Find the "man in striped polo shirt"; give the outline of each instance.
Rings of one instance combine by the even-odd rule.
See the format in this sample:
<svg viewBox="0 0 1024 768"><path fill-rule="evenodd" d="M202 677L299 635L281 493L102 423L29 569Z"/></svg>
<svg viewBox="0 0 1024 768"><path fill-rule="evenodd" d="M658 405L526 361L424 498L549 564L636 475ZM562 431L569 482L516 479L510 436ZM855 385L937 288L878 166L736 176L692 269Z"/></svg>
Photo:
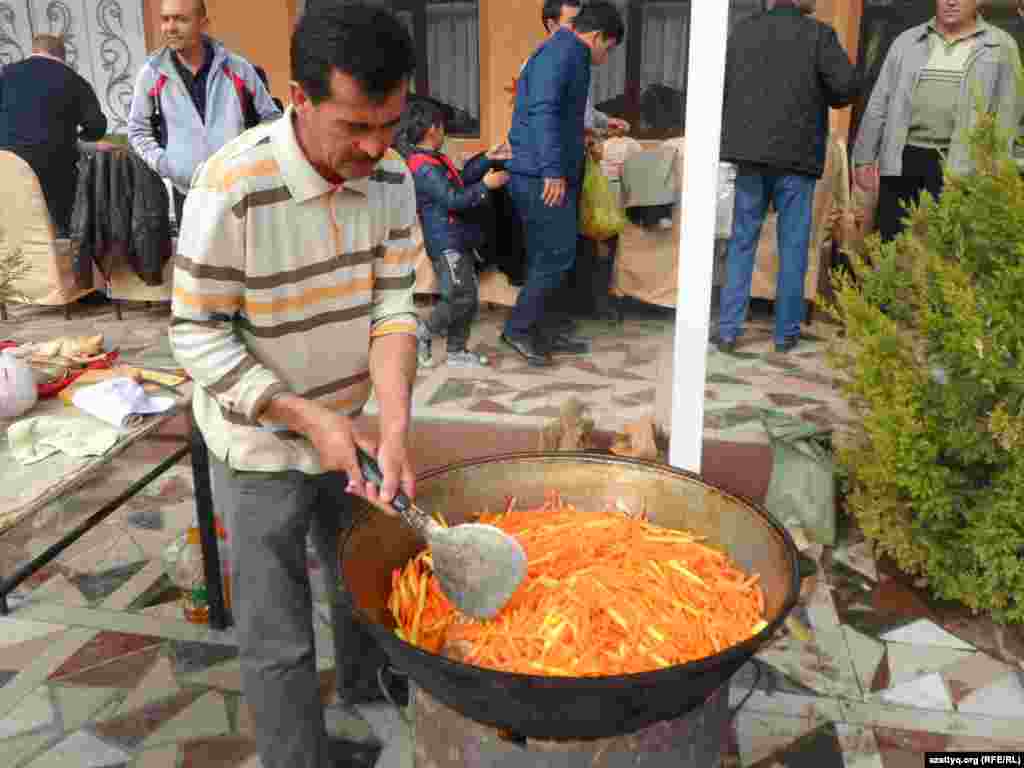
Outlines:
<svg viewBox="0 0 1024 768"><path fill-rule="evenodd" d="M171 342L175 355L195 381L194 416L210 448L214 506L226 519L232 546L231 578L243 684L264 768L328 768L340 759L327 736L318 686L310 585L306 565L306 535L311 533L330 594L340 697L350 706L375 698L377 671L385 659L339 602L338 538L350 521L351 493L379 502L390 501L399 487L414 496L414 473L407 447L412 386L416 368L413 249L409 236L415 217L414 187L402 161L389 147L404 105L415 63L414 47L404 27L386 12L363 6L323 4L303 15L292 37L292 105L282 119L247 132L211 157L197 172L186 203L176 262ZM355 423L373 387L380 407L380 439L377 445ZM356 462L356 444L377 456L385 478L380 489L365 481Z"/></svg>

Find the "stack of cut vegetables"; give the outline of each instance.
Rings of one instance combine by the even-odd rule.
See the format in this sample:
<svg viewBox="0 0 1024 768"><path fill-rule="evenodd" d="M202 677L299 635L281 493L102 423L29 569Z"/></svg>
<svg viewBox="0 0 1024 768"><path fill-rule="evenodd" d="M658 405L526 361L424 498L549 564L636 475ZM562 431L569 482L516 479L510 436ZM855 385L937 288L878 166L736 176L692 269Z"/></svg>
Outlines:
<svg viewBox="0 0 1024 768"><path fill-rule="evenodd" d="M724 555L689 533L659 527L618 512L580 512L552 492L540 508L519 510L512 499L503 514L483 516L479 522L494 525L518 539L528 557L528 576L501 612L493 620L477 621L460 614L445 597L433 572L430 554L425 550L392 574L393 587L389 607L397 622L396 633L404 640L431 652L444 654L481 667L525 674L580 677L630 674L663 668L710 656L747 639L764 629L764 599L758 576L745 574Z"/></svg>

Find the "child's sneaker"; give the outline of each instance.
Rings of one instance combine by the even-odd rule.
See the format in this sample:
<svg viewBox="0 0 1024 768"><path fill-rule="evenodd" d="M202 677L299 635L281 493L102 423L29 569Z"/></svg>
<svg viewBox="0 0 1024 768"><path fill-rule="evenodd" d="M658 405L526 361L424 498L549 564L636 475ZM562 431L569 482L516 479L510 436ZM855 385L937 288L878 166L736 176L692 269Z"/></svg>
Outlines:
<svg viewBox="0 0 1024 768"><path fill-rule="evenodd" d="M465 349L454 352L449 352L447 358L447 365L450 367L463 367L467 368L484 367L489 366L489 359L484 355L478 354Z"/></svg>
<svg viewBox="0 0 1024 768"><path fill-rule="evenodd" d="M426 325L423 321L418 320L416 333L417 343L417 354L418 362L421 367L432 367L433 364L431 346L432 341L430 332Z"/></svg>

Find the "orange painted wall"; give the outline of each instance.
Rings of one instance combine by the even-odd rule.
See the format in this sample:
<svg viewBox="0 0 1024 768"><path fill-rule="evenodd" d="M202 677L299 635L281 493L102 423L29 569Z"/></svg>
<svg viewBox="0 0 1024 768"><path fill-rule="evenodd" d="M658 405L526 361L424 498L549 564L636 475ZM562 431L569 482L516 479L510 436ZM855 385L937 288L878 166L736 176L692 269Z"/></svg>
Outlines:
<svg viewBox="0 0 1024 768"><path fill-rule="evenodd" d="M819 0L816 18L833 26L841 43L846 50L852 61L856 61L859 45L860 24L863 7L863 0ZM841 110L832 110L830 118L832 132L848 136L852 114L852 106Z"/></svg>
<svg viewBox="0 0 1024 768"><path fill-rule="evenodd" d="M280 2L276 0L256 4L253 0L205 0L211 22L210 34L235 51L266 70L270 81L272 94L288 104L288 85L290 78L290 56L289 51L290 35L295 16L295 1ZM148 50L152 51L162 45L160 29L160 0L144 0L145 37Z"/></svg>

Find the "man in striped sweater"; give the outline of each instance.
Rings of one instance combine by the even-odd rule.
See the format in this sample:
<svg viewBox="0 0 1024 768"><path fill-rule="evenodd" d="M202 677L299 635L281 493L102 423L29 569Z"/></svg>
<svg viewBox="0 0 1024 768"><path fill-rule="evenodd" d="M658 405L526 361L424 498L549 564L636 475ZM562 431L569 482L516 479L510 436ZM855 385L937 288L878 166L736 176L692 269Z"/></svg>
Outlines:
<svg viewBox="0 0 1024 768"><path fill-rule="evenodd" d="M171 342L175 355L197 384L194 402L196 420L210 448L213 502L227 522L232 548L233 611L240 649L243 691L253 718L264 768L326 768L339 760L327 737L318 687L310 586L306 566L306 535L311 533L330 593L341 701L352 706L375 698L382 655L339 602L338 538L350 521L351 493L379 502L390 501L399 487L414 496L414 472L407 449L411 395L416 367L413 250L409 235L416 216L414 186L402 161L389 147L404 105L416 57L405 27L384 11L363 6L324 4L304 15L292 35L292 105L281 120L255 128L224 147L199 168L186 203L175 269ZM380 439L377 445L355 423L373 387L380 409ZM380 490L362 478L356 458L357 444L378 458L385 479Z"/></svg>

